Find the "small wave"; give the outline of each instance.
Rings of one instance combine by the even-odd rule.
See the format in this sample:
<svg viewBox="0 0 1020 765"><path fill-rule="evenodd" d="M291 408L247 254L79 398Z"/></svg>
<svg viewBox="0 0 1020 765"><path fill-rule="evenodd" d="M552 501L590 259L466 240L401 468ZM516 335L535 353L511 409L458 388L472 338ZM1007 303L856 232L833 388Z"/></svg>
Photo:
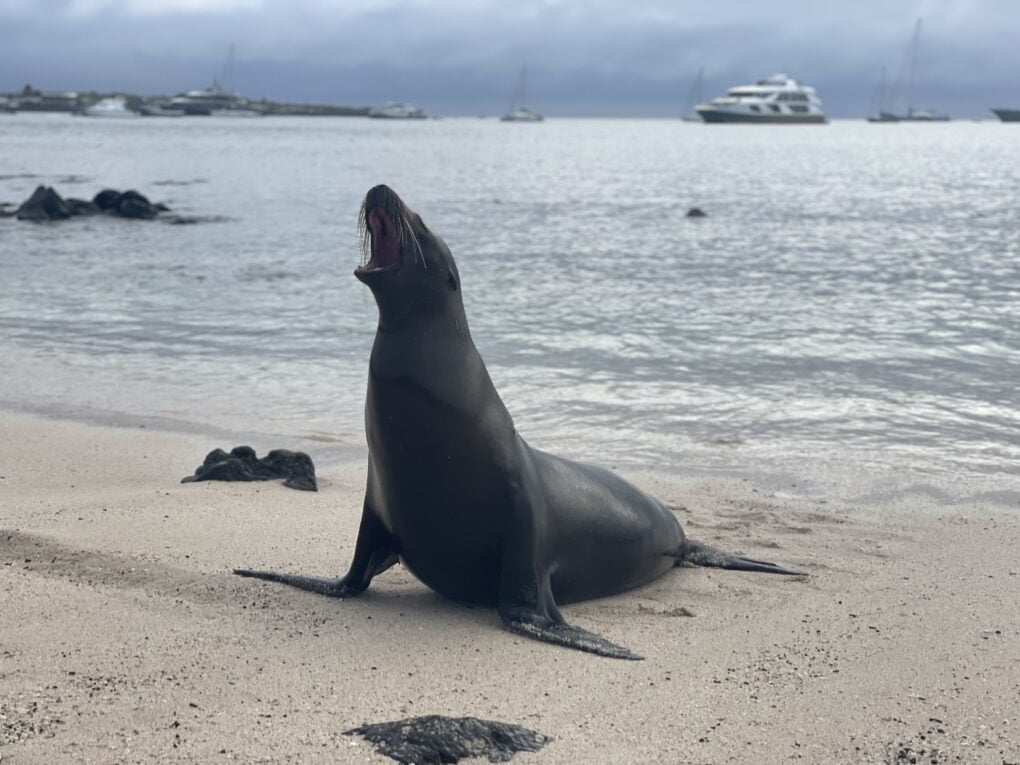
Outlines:
<svg viewBox="0 0 1020 765"><path fill-rule="evenodd" d="M200 184L204 184L208 182L208 180L204 178L196 178L187 180L167 179L159 180L152 182L152 185L157 186L186 186Z"/></svg>
<svg viewBox="0 0 1020 765"><path fill-rule="evenodd" d="M283 280L300 278L300 274L296 272L259 265L254 265L243 268L238 274L238 280L244 282L271 282Z"/></svg>
<svg viewBox="0 0 1020 765"><path fill-rule="evenodd" d="M170 225L189 225L209 223L224 223L233 220L227 216L217 215L172 215L160 217L160 221Z"/></svg>

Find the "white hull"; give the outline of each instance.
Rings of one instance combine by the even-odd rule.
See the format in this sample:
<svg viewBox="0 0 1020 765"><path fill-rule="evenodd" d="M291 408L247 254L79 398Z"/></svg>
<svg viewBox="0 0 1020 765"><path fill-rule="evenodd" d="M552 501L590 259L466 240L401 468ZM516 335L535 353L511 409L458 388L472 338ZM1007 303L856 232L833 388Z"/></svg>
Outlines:
<svg viewBox="0 0 1020 765"><path fill-rule="evenodd" d="M106 98L83 110L82 115L87 117L96 118L135 118L139 116L139 113L127 108L126 103L123 98Z"/></svg>
<svg viewBox="0 0 1020 765"><path fill-rule="evenodd" d="M215 109L210 112L210 116L216 117L239 118L252 118L265 116L262 112L249 109Z"/></svg>
<svg viewBox="0 0 1020 765"><path fill-rule="evenodd" d="M520 108L501 117L501 121L506 122L516 122L535 123L544 121L543 115L536 113L524 108Z"/></svg>
<svg viewBox="0 0 1020 765"><path fill-rule="evenodd" d="M427 116L422 109L411 104L391 102L384 106L370 109L368 115L370 118L377 119L405 120L412 119L425 119Z"/></svg>
<svg viewBox="0 0 1020 765"><path fill-rule="evenodd" d="M703 122L710 123L776 124L823 124L827 122L827 118L823 115L759 114L747 114L733 111L705 109L699 107L698 112Z"/></svg>
<svg viewBox="0 0 1020 765"><path fill-rule="evenodd" d="M129 111L122 113L96 112L90 112L89 110L85 110L82 115L83 116L91 118L116 119L130 119L140 117L137 113Z"/></svg>

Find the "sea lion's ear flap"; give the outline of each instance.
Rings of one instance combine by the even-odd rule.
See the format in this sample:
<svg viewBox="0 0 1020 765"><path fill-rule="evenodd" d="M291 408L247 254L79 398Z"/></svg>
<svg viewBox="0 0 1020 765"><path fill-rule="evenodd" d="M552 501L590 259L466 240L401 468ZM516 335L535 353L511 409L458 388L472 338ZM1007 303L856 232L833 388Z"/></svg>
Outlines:
<svg viewBox="0 0 1020 765"><path fill-rule="evenodd" d="M452 291L458 291L458 286L456 277L452 271L449 271L448 274L447 284Z"/></svg>

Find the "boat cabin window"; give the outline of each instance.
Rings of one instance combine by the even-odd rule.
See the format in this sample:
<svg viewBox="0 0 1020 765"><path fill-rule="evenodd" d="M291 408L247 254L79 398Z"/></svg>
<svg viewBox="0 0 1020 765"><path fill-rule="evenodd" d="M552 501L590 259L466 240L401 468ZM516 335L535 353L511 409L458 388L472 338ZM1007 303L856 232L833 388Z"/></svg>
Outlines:
<svg viewBox="0 0 1020 765"><path fill-rule="evenodd" d="M782 111L781 110L780 106L774 104L770 104L770 107L772 111L776 113L780 113Z"/></svg>
<svg viewBox="0 0 1020 765"><path fill-rule="evenodd" d="M761 111L759 106L755 105L751 104L753 105L750 105L750 109L755 112L759 112Z"/></svg>
<svg viewBox="0 0 1020 765"><path fill-rule="evenodd" d="M790 111L797 113L808 113L808 107L804 105L800 104L795 104L790 106Z"/></svg>

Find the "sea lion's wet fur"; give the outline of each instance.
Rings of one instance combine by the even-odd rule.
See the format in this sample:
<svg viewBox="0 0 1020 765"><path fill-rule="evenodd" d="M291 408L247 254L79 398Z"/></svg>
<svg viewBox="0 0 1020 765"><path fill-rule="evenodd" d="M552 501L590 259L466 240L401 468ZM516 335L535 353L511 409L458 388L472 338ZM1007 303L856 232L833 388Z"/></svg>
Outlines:
<svg viewBox="0 0 1020 765"><path fill-rule="evenodd" d="M565 622L557 604L606 596L646 584L677 565L689 564L784 574L794 573L765 562L736 557L687 539L674 515L654 498L605 469L570 461L532 448L519 436L470 336L455 261L444 243L385 185L368 192L359 217L366 257L354 274L372 289L380 314L370 362L365 421L369 452L365 501L354 557L346 577L334 580L241 570L235 572L342 598L363 592L374 576L400 561L430 588L450 598L497 607L506 628L528 637L615 658L640 659L627 649Z"/></svg>

